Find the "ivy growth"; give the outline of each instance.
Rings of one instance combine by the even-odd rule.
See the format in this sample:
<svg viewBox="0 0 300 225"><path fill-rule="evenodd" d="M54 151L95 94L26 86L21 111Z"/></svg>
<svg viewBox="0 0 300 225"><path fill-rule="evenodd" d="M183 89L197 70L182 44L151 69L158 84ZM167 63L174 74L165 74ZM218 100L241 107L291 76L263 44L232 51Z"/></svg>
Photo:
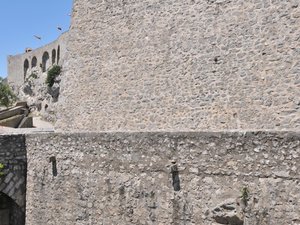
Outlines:
<svg viewBox="0 0 300 225"><path fill-rule="evenodd" d="M55 82L55 78L61 73L61 67L57 65L54 65L47 73L46 83L48 87L52 87L53 86Z"/></svg>

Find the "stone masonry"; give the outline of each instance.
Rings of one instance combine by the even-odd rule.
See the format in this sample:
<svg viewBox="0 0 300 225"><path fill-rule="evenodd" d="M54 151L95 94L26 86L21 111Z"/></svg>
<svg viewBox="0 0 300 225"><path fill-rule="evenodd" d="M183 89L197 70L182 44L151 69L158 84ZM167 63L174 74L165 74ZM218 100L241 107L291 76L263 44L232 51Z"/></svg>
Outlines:
<svg viewBox="0 0 300 225"><path fill-rule="evenodd" d="M83 0L75 0L68 48L65 78L62 82L60 117L56 127L61 130L114 131L186 131L240 129L246 130L261 129L300 129L300 50L299 46L300 26L300 6L298 0L254 0L250 1L240 0L233 1L225 0L122 0L99 1Z"/></svg>
<svg viewBox="0 0 300 225"><path fill-rule="evenodd" d="M25 201L26 183L26 179L27 165L26 158L25 135L0 135L0 161L5 167L3 171L4 175L0 177L0 194L2 193L6 195L10 198L12 202L12 206L10 214L10 225L25 225ZM2 225L1 220L0 221L0 225Z"/></svg>
<svg viewBox="0 0 300 225"><path fill-rule="evenodd" d="M0 163L6 164L5 177L0 178L0 194L5 194L4 198L0 198L0 217L4 207L1 201L9 199L15 203L10 221L14 225L24 225L24 209L27 225L256 225L300 225L300 53L300 3L296 0L235 0L102 0L74 0L72 23L69 33L49 45L25 54L9 58L9 82L13 85L20 86L29 74L37 68L45 74L49 65L63 63L57 111L56 132L7 135L0 136ZM62 60L58 62L58 45L62 39L64 44ZM25 183L26 187L26 210L25 205Z"/></svg>
<svg viewBox="0 0 300 225"><path fill-rule="evenodd" d="M57 64L63 66L65 58L66 46L68 39L68 32L61 35L58 39L46 45L28 52L21 54L13 56L8 56L7 63L8 61L8 75L7 80L11 87L16 91L18 91L19 87L23 85L26 79L28 79L32 73L39 75L49 69L53 64Z"/></svg>
<svg viewBox="0 0 300 225"><path fill-rule="evenodd" d="M300 133L284 132L245 132L195 133L88 133L28 135L26 141L28 156L27 224L34 225L46 224L51 225L129 225L134 224L213 225L223 224L240 225L300 225L299 185L300 159Z"/></svg>

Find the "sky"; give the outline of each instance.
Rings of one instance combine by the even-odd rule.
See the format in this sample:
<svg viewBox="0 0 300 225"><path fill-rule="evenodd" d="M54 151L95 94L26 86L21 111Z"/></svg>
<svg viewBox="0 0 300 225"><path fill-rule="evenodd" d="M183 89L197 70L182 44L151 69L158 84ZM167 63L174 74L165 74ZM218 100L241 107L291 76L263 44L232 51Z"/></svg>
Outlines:
<svg viewBox="0 0 300 225"><path fill-rule="evenodd" d="M6 77L7 73L7 55L14 55L24 53L26 47L34 49L42 46L55 40L63 32L69 29L71 17L70 15L72 11L72 0L0 0L0 77ZM34 37L34 35L41 36L41 41ZM57 27L61 27L62 31L58 31Z"/></svg>

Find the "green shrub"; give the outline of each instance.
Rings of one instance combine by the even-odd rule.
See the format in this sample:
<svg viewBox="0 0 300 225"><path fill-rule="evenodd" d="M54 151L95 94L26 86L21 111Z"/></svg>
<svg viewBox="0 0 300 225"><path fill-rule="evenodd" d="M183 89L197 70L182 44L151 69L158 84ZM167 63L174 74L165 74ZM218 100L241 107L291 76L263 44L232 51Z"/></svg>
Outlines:
<svg viewBox="0 0 300 225"><path fill-rule="evenodd" d="M11 89L8 84L4 83L3 79L0 76L0 106L3 106L8 107L13 104L16 100L17 99L15 95Z"/></svg>
<svg viewBox="0 0 300 225"><path fill-rule="evenodd" d="M4 164L0 163L0 177L3 176L4 176L4 172L3 171L5 168Z"/></svg>
<svg viewBox="0 0 300 225"><path fill-rule="evenodd" d="M55 79L61 72L61 67L57 65L54 65L47 73L46 83L48 87L52 87L54 85Z"/></svg>

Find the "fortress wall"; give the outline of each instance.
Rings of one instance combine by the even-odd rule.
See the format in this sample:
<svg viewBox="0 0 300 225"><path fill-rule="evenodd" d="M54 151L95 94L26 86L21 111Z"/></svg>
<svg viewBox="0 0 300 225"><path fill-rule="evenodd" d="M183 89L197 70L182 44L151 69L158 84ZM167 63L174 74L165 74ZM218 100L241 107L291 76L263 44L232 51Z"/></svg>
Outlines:
<svg viewBox="0 0 300 225"><path fill-rule="evenodd" d="M265 1L191 0L187 1L175 0L142 0L121 1L117 0L105 1L75 0L68 52L65 78L62 82L63 89L59 122L56 127L65 130L112 131L155 131L159 130L172 131L243 129L299 129L300 123L300 78L299 74L300 68L299 40L300 30L300 4L296 1Z"/></svg>
<svg viewBox="0 0 300 225"><path fill-rule="evenodd" d="M25 139L24 135L0 135L0 161L6 168L0 170L3 174L3 176L0 175L0 224L5 223L6 218L2 200L4 194L9 197L11 201L10 216L8 215L7 217L12 225L25 225L25 203L26 181L26 170L27 166L26 161L26 154Z"/></svg>
<svg viewBox="0 0 300 225"><path fill-rule="evenodd" d="M206 133L105 133L43 134L27 135L28 167L27 205L27 225L48 224L82 225L87 224L117 225L146 224L208 225L229 224L252 225L295 225L300 223L299 178L300 166L300 133L284 132L234 132Z"/></svg>
<svg viewBox="0 0 300 225"><path fill-rule="evenodd" d="M13 56L9 56L7 60L8 62L8 76L7 78L9 83L12 87L16 89L23 84L25 79L29 77L32 72L37 71L42 72L43 62L43 56L45 52L48 52L49 57L46 61L46 69L48 69L52 64L56 64L63 65L65 57L66 51L66 45L68 38L68 32L61 35L58 39L48 44L37 49L35 49L29 52ZM28 69L26 73L25 69L25 61L28 60ZM55 59L52 63L52 53L53 49L55 52ZM37 60L35 65L33 63L33 59L35 56ZM58 49L60 50L58 55Z"/></svg>

